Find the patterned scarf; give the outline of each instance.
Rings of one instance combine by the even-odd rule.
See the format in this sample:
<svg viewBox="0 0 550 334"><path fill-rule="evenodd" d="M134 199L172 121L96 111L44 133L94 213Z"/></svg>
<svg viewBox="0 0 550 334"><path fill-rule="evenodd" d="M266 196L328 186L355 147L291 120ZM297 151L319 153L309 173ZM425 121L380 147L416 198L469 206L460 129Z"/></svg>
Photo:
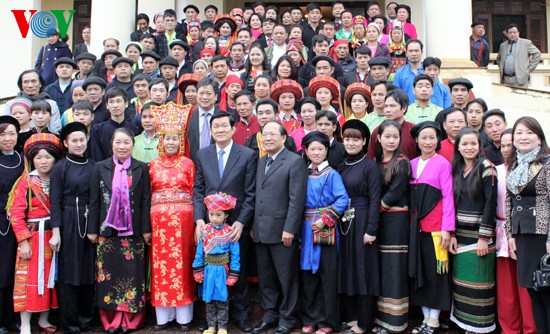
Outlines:
<svg viewBox="0 0 550 334"><path fill-rule="evenodd" d="M523 154L518 151L516 153L517 163L517 167L507 175L507 186L510 191L514 194L518 194L520 188L526 185L528 180L529 164L536 159L541 147L538 146L530 152Z"/></svg>
<svg viewBox="0 0 550 334"><path fill-rule="evenodd" d="M133 231L131 211L127 173L131 165L131 157L127 158L121 165L117 158L113 155L113 161L115 165L115 170L113 175L112 188L112 197L107 216L105 222L106 226L110 227L118 231L118 236L125 236L132 235Z"/></svg>

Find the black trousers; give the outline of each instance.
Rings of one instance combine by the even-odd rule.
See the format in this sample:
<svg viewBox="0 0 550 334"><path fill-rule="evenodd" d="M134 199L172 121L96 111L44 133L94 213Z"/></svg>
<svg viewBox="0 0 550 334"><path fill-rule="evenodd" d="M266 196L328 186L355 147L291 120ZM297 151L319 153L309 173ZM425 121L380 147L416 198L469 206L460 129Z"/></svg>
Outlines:
<svg viewBox="0 0 550 334"><path fill-rule="evenodd" d="M293 241L290 247L285 247L282 243L274 244L268 244L256 243L256 251L258 266L258 274L260 291L262 296L262 300L261 304L265 312L262 320L269 324L276 324L291 329L295 327L296 323L296 315L298 306L299 284L299 254L298 241Z"/></svg>
<svg viewBox="0 0 550 334"><path fill-rule="evenodd" d="M248 314L250 309L251 302L251 298L249 295L249 283L248 279L249 273L249 257L252 241L249 230L244 229L239 240L240 252L240 269L238 281L236 283L231 289L231 295L232 297L230 310L232 319L237 321L248 320L249 318Z"/></svg>
<svg viewBox="0 0 550 334"><path fill-rule="evenodd" d="M339 314L337 286L338 273L337 262L337 250L336 246L321 246L321 255L319 267L317 273L313 274L312 270L301 270L301 290L300 299L302 320L304 325L321 328L329 327L338 332L339 326Z"/></svg>
<svg viewBox="0 0 550 334"><path fill-rule="evenodd" d="M17 324L19 324L20 320L18 315L14 313L14 303L13 296L14 286L8 287L0 288L0 327L9 327L13 328Z"/></svg>
<svg viewBox="0 0 550 334"><path fill-rule="evenodd" d="M540 292L536 291L533 289L528 289L529 294L531 298L533 314L538 333L541 334L550 334L550 291Z"/></svg>
<svg viewBox="0 0 550 334"><path fill-rule="evenodd" d="M66 333L72 333L76 334L80 333L81 329L88 329L92 324L94 312L94 285L83 285L77 286L58 283L57 288L59 301L61 330Z"/></svg>
<svg viewBox="0 0 550 334"><path fill-rule="evenodd" d="M229 310L229 306L228 302L218 301L213 300L206 304L206 314L208 326L209 327L220 329L228 329Z"/></svg>
<svg viewBox="0 0 550 334"><path fill-rule="evenodd" d="M356 321L359 328L370 331L374 326L375 313L377 309L377 297L370 295L352 295L354 296L341 295L341 308L343 315L343 320L347 322Z"/></svg>

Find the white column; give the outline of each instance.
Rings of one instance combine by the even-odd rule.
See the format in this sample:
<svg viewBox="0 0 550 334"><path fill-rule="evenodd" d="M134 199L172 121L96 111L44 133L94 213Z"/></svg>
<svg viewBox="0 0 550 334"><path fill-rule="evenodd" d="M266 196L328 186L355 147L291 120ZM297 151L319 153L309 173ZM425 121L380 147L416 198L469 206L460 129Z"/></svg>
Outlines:
<svg viewBox="0 0 550 334"><path fill-rule="evenodd" d="M27 10L34 9L40 12L41 8L41 0L20 0L18 1L3 1L0 5L0 20L5 31L2 44L0 42L0 51L3 63L8 65L2 66L2 76L3 80L0 83L0 98L14 96L19 90L17 86L17 80L20 73L25 70L34 68L35 63L41 46L47 44L47 40L35 37L29 27L27 38L23 38L20 32L14 16L11 10ZM26 18L30 18L30 12L27 12Z"/></svg>
<svg viewBox="0 0 550 334"><path fill-rule="evenodd" d="M107 38L115 38L120 41L120 52L124 54L123 50L125 46L130 40L130 35L135 29L135 14L136 4L135 0L93 0L91 10L91 44L95 54L99 58L103 51L103 40Z"/></svg>
<svg viewBox="0 0 550 334"><path fill-rule="evenodd" d="M155 27L153 20L154 20L154 15L159 12L162 12L167 9L175 9L175 0L155 0L153 1L149 0L140 0L138 3L138 9L137 13L143 13L147 14L150 18L150 26Z"/></svg>
<svg viewBox="0 0 550 334"><path fill-rule="evenodd" d="M423 11L425 23L425 43L424 56L430 56L437 57L441 59L459 59L470 60L469 40L468 39L471 34L472 7L471 0L456 0L452 1L430 0L423 0ZM442 13L448 13L443 16Z"/></svg>

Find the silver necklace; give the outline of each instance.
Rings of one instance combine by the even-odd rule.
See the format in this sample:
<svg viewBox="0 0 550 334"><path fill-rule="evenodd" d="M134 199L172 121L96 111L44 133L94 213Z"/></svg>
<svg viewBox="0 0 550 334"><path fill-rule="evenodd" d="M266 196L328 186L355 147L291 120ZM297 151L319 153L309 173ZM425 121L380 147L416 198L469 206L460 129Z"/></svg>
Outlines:
<svg viewBox="0 0 550 334"><path fill-rule="evenodd" d="M14 169L20 166L22 162L22 159L20 154L19 153L15 151L14 153L19 157L19 161L17 165L15 166L9 167L11 166L6 166L2 164L0 164L0 168L1 167L8 169Z"/></svg>
<svg viewBox="0 0 550 334"><path fill-rule="evenodd" d="M355 165L357 164L363 160L364 160L366 156L363 156L362 158L356 161L351 163L346 161L344 161L345 164L349 166Z"/></svg>
<svg viewBox="0 0 550 334"><path fill-rule="evenodd" d="M66 159L72 163L79 165L84 165L88 163L88 159L85 160L87 161L82 162L78 162L71 159L67 156Z"/></svg>

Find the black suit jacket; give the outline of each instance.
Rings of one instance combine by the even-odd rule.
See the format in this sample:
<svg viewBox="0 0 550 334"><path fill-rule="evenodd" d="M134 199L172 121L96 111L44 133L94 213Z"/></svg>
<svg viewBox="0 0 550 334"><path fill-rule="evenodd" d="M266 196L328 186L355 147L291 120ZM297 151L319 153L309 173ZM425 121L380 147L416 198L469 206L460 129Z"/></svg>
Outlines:
<svg viewBox="0 0 550 334"><path fill-rule="evenodd" d="M228 223L231 224L236 221L242 223L246 228L250 228L252 224L254 210L255 190L255 180L257 164L257 160L253 150L233 142L231 150L228 157L222 178L220 179L218 168L218 162L217 149L215 144L209 146L199 150L196 156L196 173L193 193L194 221L201 219L207 222L207 210L203 199L208 195L221 192L234 196L237 200L235 209L232 210L228 218Z"/></svg>
<svg viewBox="0 0 550 334"><path fill-rule="evenodd" d="M267 49L268 45L266 37L263 33L251 44L257 44L261 45L261 47L265 49L266 47Z"/></svg>
<svg viewBox="0 0 550 334"><path fill-rule="evenodd" d="M108 200L112 197L112 186L114 166L112 156L107 159L96 163L92 172L90 188L89 217L87 231L88 234L99 234L100 236L109 237L116 236L116 231L109 227L102 226L107 216L109 208L109 204ZM147 164L132 158L130 169L132 180L132 184L130 188L130 202L132 213L133 235L138 237L144 233L151 233L150 217L151 197L150 179Z"/></svg>
<svg viewBox="0 0 550 334"><path fill-rule="evenodd" d="M75 60L78 55L88 51L87 47L85 43L81 43L76 45L75 46L73 52L73 56Z"/></svg>
<svg viewBox="0 0 550 334"><path fill-rule="evenodd" d="M200 118L198 106L193 112L191 117L189 121L188 130L188 136L190 148L190 158L194 163L196 160L196 155L200 148L200 134L199 123L199 116ZM223 111L216 106L214 110L214 114L222 113ZM213 140L210 142L213 143Z"/></svg>
<svg viewBox="0 0 550 334"><path fill-rule="evenodd" d="M253 239L254 243L273 244L282 243L282 231L296 235L300 232L303 216L307 189L308 175L307 168L303 159L298 155L283 148L265 174L267 154L259 160L256 175L256 197L255 214L253 226Z"/></svg>

